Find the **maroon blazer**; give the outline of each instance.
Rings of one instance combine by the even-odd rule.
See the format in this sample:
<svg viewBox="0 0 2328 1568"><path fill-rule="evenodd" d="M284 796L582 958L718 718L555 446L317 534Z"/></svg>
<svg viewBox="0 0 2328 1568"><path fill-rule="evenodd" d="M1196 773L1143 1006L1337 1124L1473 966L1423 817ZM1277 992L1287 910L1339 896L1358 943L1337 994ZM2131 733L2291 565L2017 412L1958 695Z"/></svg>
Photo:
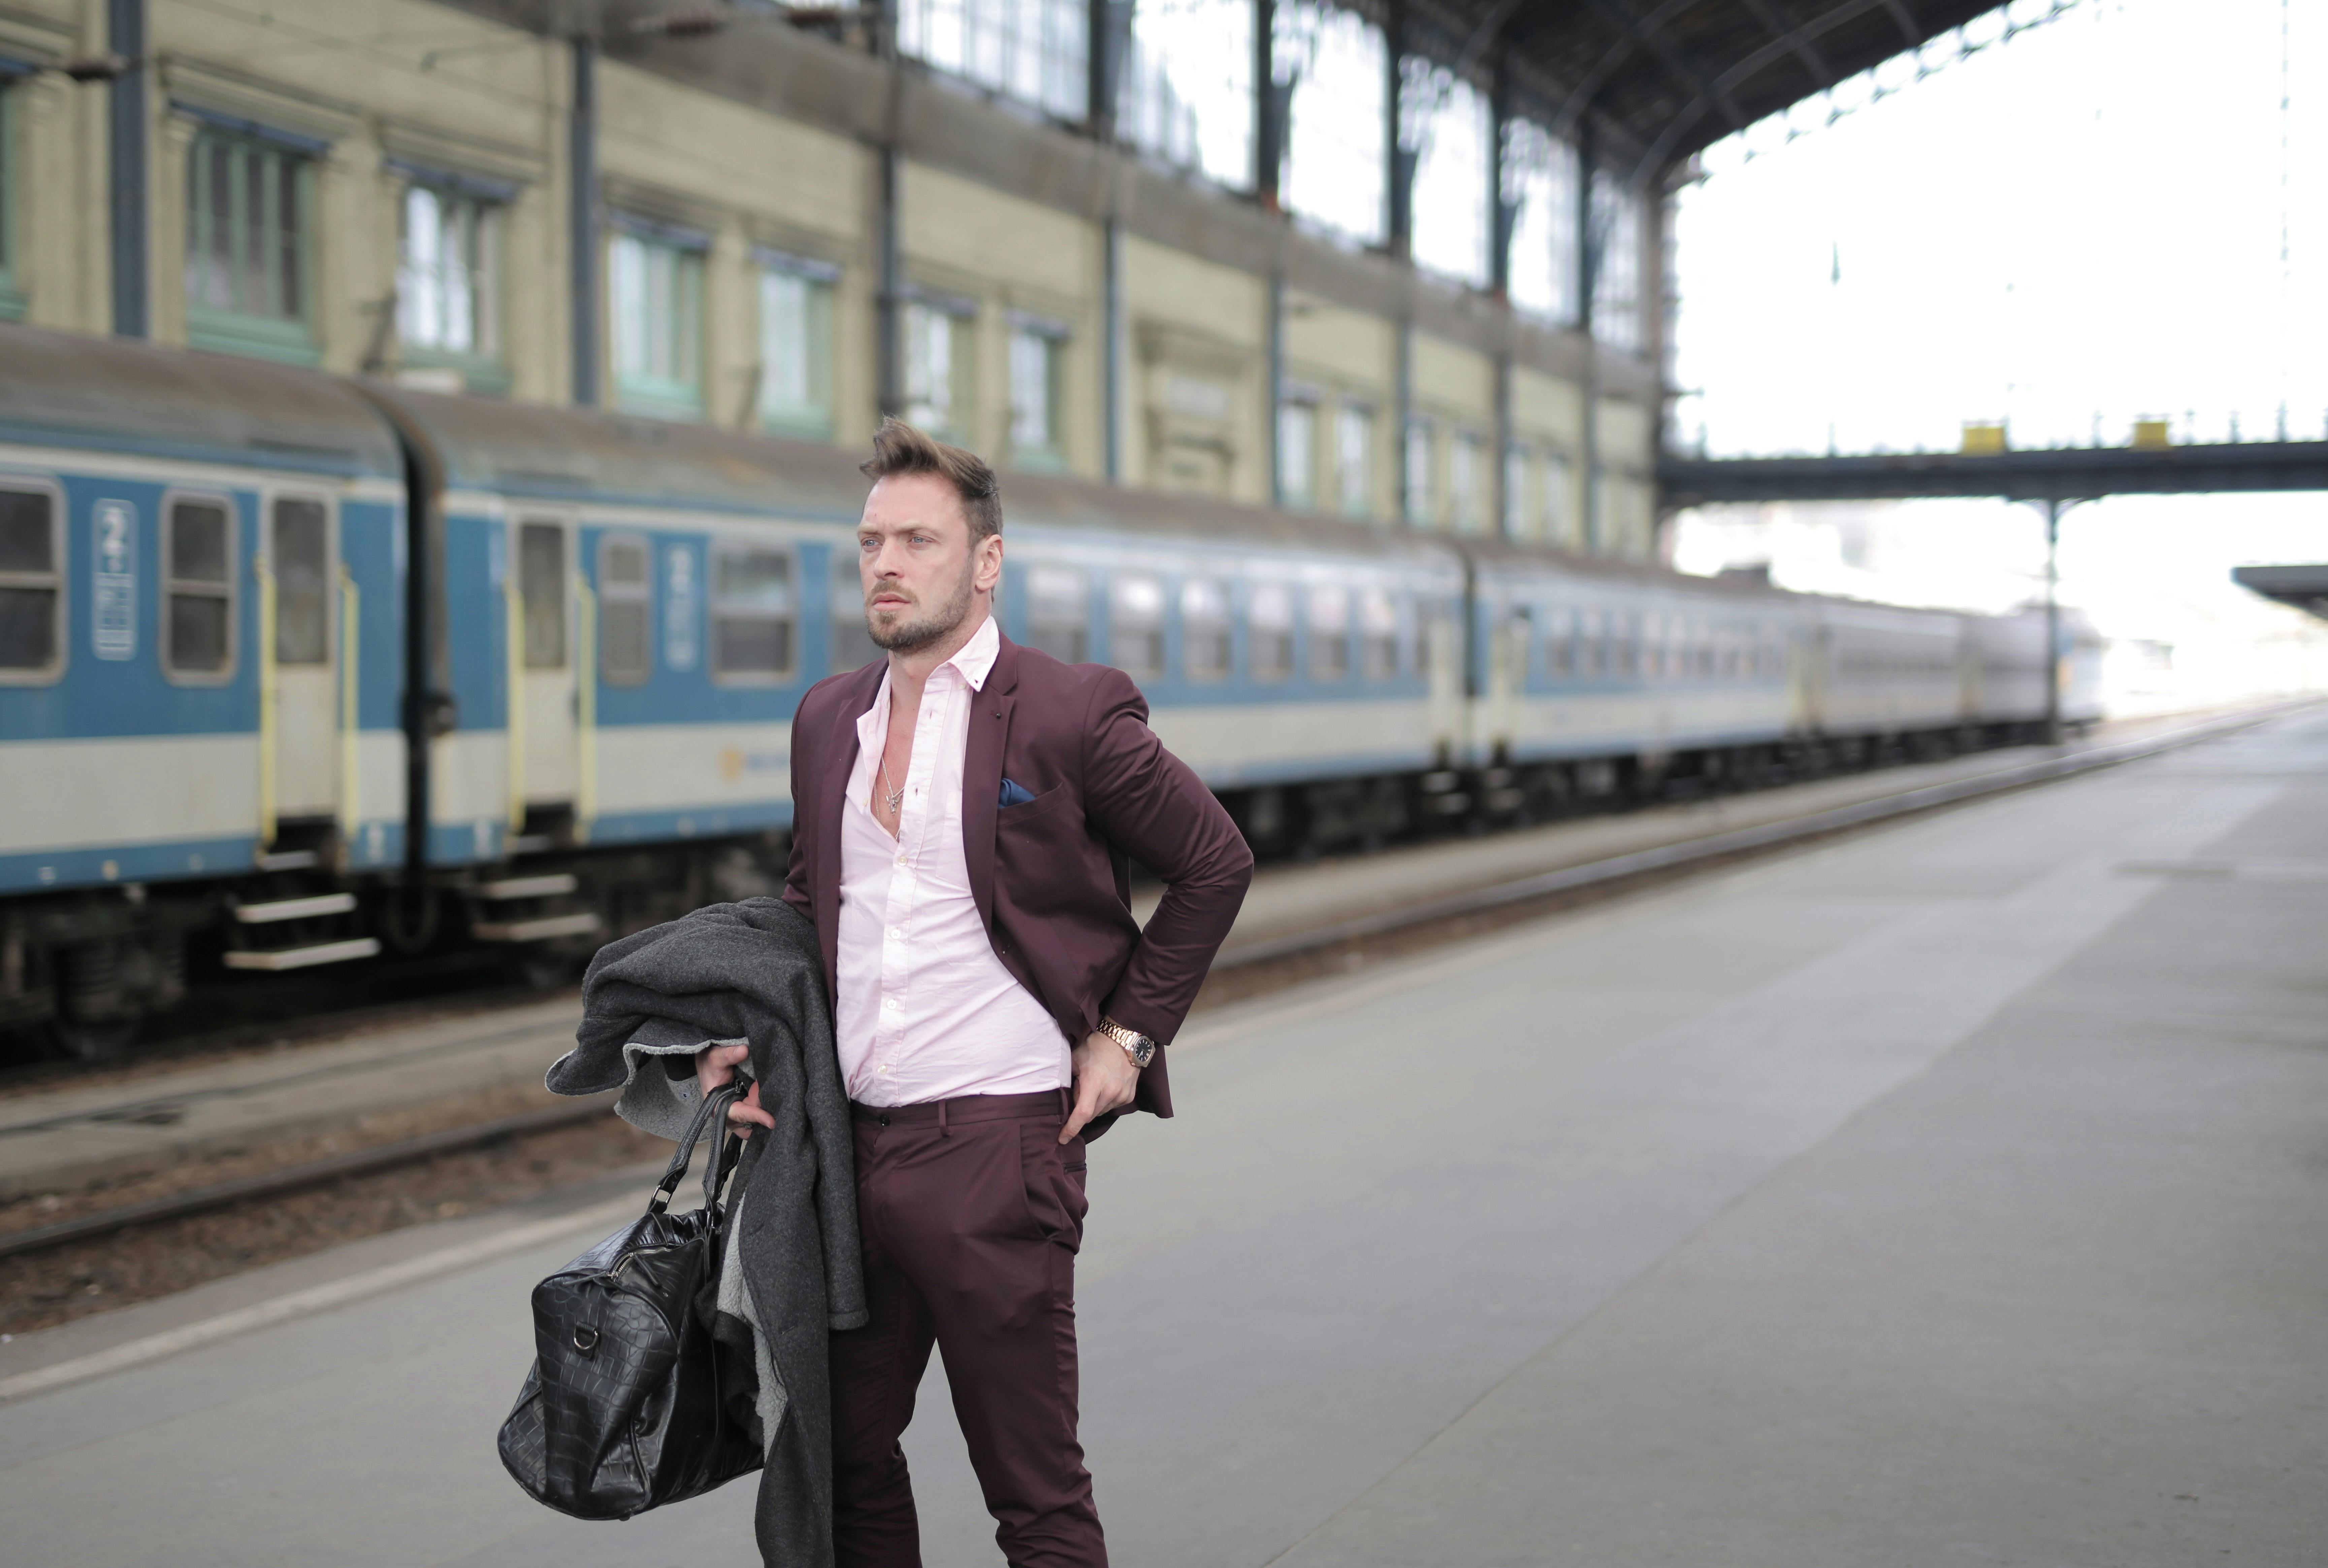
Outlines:
<svg viewBox="0 0 2328 1568"><path fill-rule="evenodd" d="M1178 1031L1233 923L1251 878L1252 853L1223 806L1188 767L1167 751L1147 724L1147 704L1129 677L1109 666L1065 663L1003 638L983 690L974 694L966 746L962 818L970 883L998 959L1047 1009L1070 1042L1081 1043L1103 1013L1164 1045ZM794 822L785 899L816 924L830 996L836 994L843 804L859 748L855 726L878 696L886 664L881 661L820 682L803 697L793 720L790 751ZM1135 859L1164 880L1168 891L1143 930L1129 911L1129 862ZM1160 1048L1141 1075L1133 1108L1171 1115L1165 1054ZM1009 777L1034 798L1000 809L1001 781Z"/></svg>

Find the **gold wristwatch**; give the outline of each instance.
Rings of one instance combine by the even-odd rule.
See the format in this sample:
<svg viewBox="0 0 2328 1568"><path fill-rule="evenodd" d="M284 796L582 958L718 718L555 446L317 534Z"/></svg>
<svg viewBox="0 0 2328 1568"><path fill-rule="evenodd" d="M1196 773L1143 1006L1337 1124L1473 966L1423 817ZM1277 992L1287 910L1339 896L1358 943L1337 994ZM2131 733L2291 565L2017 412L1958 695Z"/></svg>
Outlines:
<svg viewBox="0 0 2328 1568"><path fill-rule="evenodd" d="M1143 1069L1150 1063L1158 1047L1154 1039L1119 1023L1103 1015L1097 1022L1096 1030L1112 1039L1123 1048L1136 1067Z"/></svg>

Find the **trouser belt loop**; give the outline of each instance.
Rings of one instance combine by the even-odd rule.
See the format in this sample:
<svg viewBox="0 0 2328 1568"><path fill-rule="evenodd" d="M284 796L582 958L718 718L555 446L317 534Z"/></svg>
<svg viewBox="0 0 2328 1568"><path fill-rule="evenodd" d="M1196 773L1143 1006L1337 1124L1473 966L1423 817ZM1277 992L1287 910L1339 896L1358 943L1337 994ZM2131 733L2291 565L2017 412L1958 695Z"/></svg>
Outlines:
<svg viewBox="0 0 2328 1568"><path fill-rule="evenodd" d="M947 1102L941 1100L937 1105L939 1125L942 1138L950 1138L950 1131L948 1122Z"/></svg>
<svg viewBox="0 0 2328 1568"><path fill-rule="evenodd" d="M1070 1091L1066 1086L1061 1086L1057 1091L1059 1100L1061 1119L1063 1122L1071 1118L1073 1112L1073 1102Z"/></svg>

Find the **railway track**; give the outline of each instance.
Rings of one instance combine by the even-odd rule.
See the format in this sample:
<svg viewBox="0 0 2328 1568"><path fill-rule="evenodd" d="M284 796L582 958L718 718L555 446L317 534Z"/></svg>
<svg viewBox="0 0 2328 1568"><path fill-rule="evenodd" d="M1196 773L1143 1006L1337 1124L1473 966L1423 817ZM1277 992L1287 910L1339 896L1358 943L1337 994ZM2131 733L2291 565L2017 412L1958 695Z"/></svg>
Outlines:
<svg viewBox="0 0 2328 1568"><path fill-rule="evenodd" d="M1358 915L1239 944L1216 961L1215 985L1244 996L1366 959L1372 950L1394 951L1473 934L1486 925L1526 919L1561 905L1621 895L1662 879L1793 849L1832 837L2150 757L2261 723L2297 705L2279 704L1749 826L1708 833ZM441 1130L0 1235L0 1260L414 1163L441 1155L559 1130L604 1115L611 1100L601 1097ZM132 1121L155 1113L152 1101L132 1100L78 1113L73 1121Z"/></svg>

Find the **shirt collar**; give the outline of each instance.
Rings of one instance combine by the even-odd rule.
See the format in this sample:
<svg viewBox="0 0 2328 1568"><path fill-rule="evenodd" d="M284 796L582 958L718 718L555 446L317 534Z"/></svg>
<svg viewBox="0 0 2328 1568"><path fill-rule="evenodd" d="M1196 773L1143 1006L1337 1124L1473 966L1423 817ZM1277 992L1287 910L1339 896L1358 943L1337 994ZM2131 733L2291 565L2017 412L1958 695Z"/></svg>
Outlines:
<svg viewBox="0 0 2328 1568"><path fill-rule="evenodd" d="M994 615L990 612L969 641L947 662L957 670L972 690L981 690L1000 652L1000 633Z"/></svg>

